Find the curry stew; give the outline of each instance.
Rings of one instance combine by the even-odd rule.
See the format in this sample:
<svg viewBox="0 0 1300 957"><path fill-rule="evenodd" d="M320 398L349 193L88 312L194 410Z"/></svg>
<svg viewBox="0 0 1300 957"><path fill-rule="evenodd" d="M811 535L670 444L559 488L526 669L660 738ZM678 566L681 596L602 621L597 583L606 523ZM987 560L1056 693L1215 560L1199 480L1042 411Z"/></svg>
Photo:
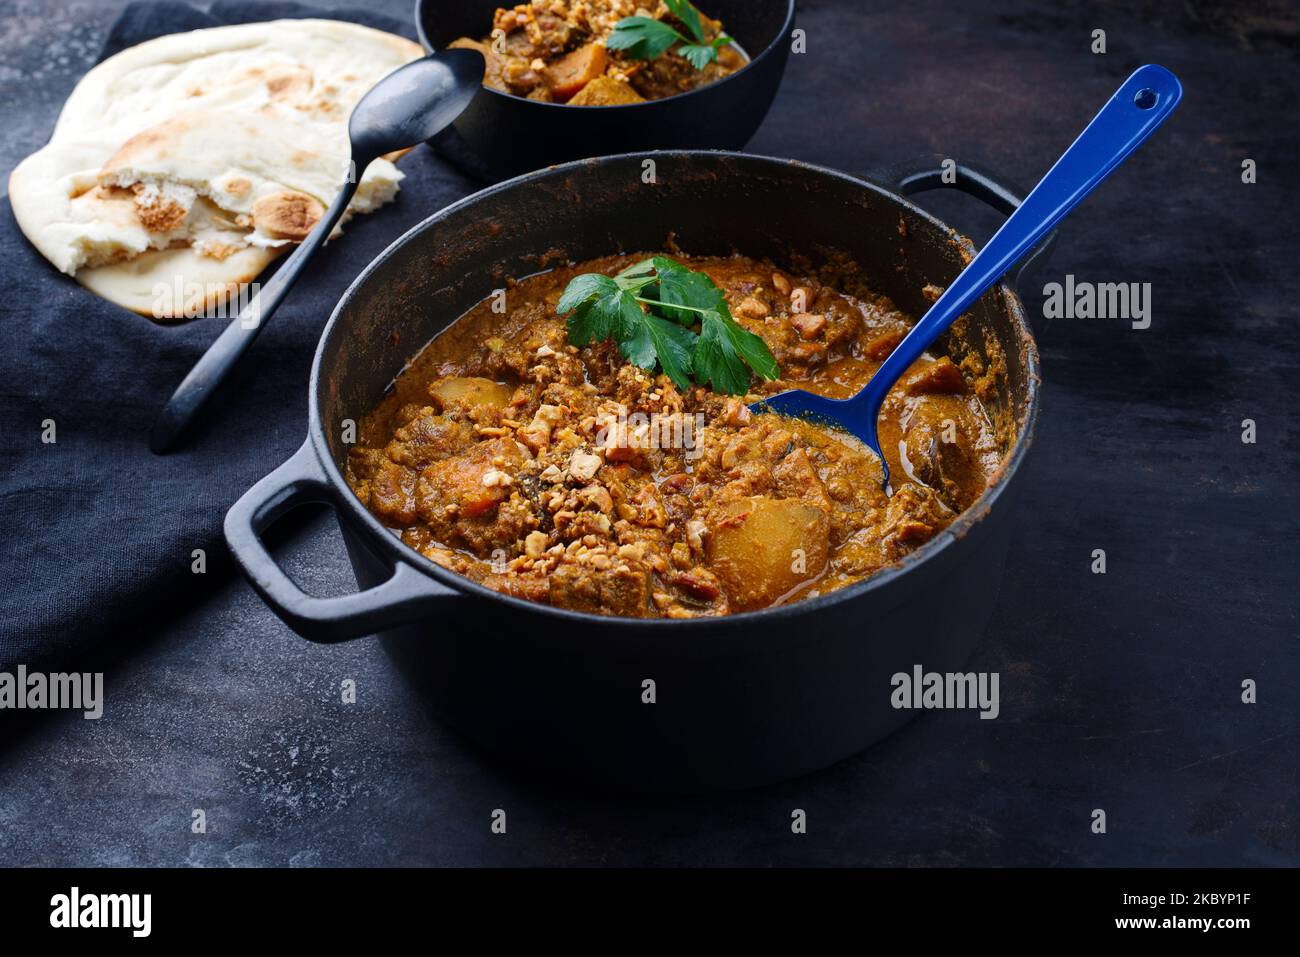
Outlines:
<svg viewBox="0 0 1300 957"><path fill-rule="evenodd" d="M748 611L818 595L857 582L908 554L949 524L983 492L1004 454L981 400L991 401L999 371L970 356L959 364L942 355L919 359L891 392L880 419L880 438L893 474L894 495L884 495L879 461L853 438L811 423L751 412L746 402L794 385L839 398L859 390L912 324L888 299L857 289L856 297L750 258L678 258L718 283L737 322L763 338L781 365L781 381L754 383L750 397L724 396L695 385L686 391L625 361L612 342L573 347L555 305L570 278L585 271L613 274L644 256L619 256L554 270L511 283L504 300L486 299L432 341L399 377L387 397L365 418L347 463L347 481L366 508L429 560L500 592L559 607L618 616L683 618Z"/></svg>
<svg viewBox="0 0 1300 957"><path fill-rule="evenodd" d="M606 46L617 22L636 16L657 20L685 35L689 30L660 0L533 0L529 3L495 10L491 33L480 40L460 38L449 47L474 49L483 55L486 64L485 87L534 100L578 106L626 105L673 96L722 79L746 65L746 57L733 42L718 46L715 58L700 70L676 52L677 46L652 59L634 59L631 53ZM699 26L706 41L722 43L723 24L699 13Z"/></svg>

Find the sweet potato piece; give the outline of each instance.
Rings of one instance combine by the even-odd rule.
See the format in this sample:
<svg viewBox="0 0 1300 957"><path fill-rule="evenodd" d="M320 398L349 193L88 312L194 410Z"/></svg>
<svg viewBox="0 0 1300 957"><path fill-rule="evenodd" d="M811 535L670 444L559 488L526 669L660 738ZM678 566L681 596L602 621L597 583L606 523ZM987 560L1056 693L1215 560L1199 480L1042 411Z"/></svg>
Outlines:
<svg viewBox="0 0 1300 957"><path fill-rule="evenodd" d="M620 105L647 102L628 82L613 77L601 75L593 79L568 101L569 105L586 106L603 106Z"/></svg>
<svg viewBox="0 0 1300 957"><path fill-rule="evenodd" d="M748 610L768 606L787 593L823 573L829 557L829 519L825 512L800 500L754 497L735 501L722 508L709 536L708 553L710 567L721 583L734 610Z"/></svg>
<svg viewBox="0 0 1300 957"><path fill-rule="evenodd" d="M558 101L567 101L597 77L604 73L608 60L605 47L598 43L588 43L572 51L545 69L545 81Z"/></svg>
<svg viewBox="0 0 1300 957"><path fill-rule="evenodd" d="M483 404L503 406L508 402L514 391L511 386L498 383L486 378L468 377L449 377L437 381L429 386L428 393L438 404L440 411L444 411L450 406L457 403L469 406Z"/></svg>

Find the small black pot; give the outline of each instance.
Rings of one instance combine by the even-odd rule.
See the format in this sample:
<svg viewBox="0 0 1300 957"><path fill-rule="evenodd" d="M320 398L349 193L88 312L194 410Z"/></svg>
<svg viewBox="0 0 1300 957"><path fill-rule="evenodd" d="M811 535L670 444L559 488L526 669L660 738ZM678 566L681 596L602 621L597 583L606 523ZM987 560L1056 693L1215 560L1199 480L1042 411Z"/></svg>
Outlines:
<svg viewBox="0 0 1300 957"><path fill-rule="evenodd" d="M577 107L533 101L483 87L449 131L432 142L439 152L473 175L491 181L590 155L594 150L623 152L664 148L738 150L748 142L762 122L777 92L787 61L795 12L795 0L710 0L700 6L711 17L722 21L728 32L751 57L751 63L730 77L687 93L647 103L604 107ZM499 0L416 0L415 15L419 40L427 51L442 49L460 37L480 39L490 32L494 10L504 4Z"/></svg>
<svg viewBox="0 0 1300 957"><path fill-rule="evenodd" d="M382 631L386 646L425 691L433 710L468 736L517 763L622 789L677 792L758 784L819 768L860 750L902 725L912 712L890 707L891 676L917 666L940 672L959 670L988 622L1002 577L1017 470L1029 448L1037 408L1039 359L1018 297L1008 284L986 293L947 345L952 354L1001 352L1007 365L991 410L1015 434L995 482L951 527L896 566L856 585L811 600L735 616L680 621L609 618L552 608L499 594L432 564L405 545L363 508L342 479L346 427L374 406L409 359L429 340L508 277L529 274L561 260L661 248L670 233L687 253L726 254L736 250L788 265L796 257L849 256L876 290L916 316L924 311L923 285L948 283L962 267L964 246L946 226L890 189L833 171L785 160L712 152L666 152L598 158L532 174L478 193L435 214L394 243L359 276L336 307L317 349L309 387L310 434L299 452L240 499L225 518L226 540L256 589L288 625L312 641L333 642ZM262 531L286 511L309 501L334 506L362 591L334 598L309 597L290 581L261 544ZM1015 195L976 171L959 166L956 186L1010 211ZM892 187L913 191L942 185L938 166L892 172ZM642 162L656 160L658 184L641 184ZM643 703L647 680L654 682L655 704Z"/></svg>

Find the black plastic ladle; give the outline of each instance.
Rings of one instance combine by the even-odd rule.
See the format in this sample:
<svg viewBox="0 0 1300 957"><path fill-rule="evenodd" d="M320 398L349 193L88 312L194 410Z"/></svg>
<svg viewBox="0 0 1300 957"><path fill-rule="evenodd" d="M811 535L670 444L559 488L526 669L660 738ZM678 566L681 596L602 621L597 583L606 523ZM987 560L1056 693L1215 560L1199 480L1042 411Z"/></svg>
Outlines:
<svg viewBox="0 0 1300 957"><path fill-rule="evenodd" d="M335 200L312 231L207 350L176 389L155 422L149 440L155 454L173 449L197 414L252 343L344 213L357 188L361 175L372 161L388 153L418 145L439 133L460 115L481 86L485 61L475 50L444 50L404 65L380 81L356 105L347 124L352 153L349 174Z"/></svg>

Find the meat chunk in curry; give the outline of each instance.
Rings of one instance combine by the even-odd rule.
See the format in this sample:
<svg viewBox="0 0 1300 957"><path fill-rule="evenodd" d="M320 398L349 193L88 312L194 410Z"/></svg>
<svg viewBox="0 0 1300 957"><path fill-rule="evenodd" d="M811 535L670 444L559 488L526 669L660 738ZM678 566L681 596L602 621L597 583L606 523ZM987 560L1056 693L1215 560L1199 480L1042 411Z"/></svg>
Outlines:
<svg viewBox="0 0 1300 957"><path fill-rule="evenodd" d="M453 48L475 49L485 57L486 65L484 84L490 88L529 99L580 106L607 106L633 104L676 95L722 79L746 65L748 59L734 43L725 43L722 23L699 14L700 29L707 43L720 42L715 58L700 69L676 52L679 42L652 59L637 59L631 52L606 46L618 22L633 17L655 18L690 38L689 30L661 0L532 0L528 3L496 9L490 34L478 40L462 37L449 45Z"/></svg>
<svg viewBox="0 0 1300 957"><path fill-rule="evenodd" d="M798 276L746 257L683 259L691 269L704 272L720 287L737 322L762 338L780 363L782 380L753 383L750 396L720 395L698 385L682 390L669 379L626 362L611 340L576 348L555 305L569 280L580 272L612 275L642 257L621 255L520 279L508 288L504 315L486 299L429 344L365 421L347 462L347 481L366 507L429 560L497 591L558 607L618 616L683 618L750 611L834 591L892 564L936 535L981 494L1004 454L966 364L927 354L896 384L881 413L880 436L896 484L891 497L882 490L880 462L855 439L820 425L751 411L748 402L793 385L841 398L862 387L912 324L888 299L860 290L849 296L817 276Z"/></svg>

